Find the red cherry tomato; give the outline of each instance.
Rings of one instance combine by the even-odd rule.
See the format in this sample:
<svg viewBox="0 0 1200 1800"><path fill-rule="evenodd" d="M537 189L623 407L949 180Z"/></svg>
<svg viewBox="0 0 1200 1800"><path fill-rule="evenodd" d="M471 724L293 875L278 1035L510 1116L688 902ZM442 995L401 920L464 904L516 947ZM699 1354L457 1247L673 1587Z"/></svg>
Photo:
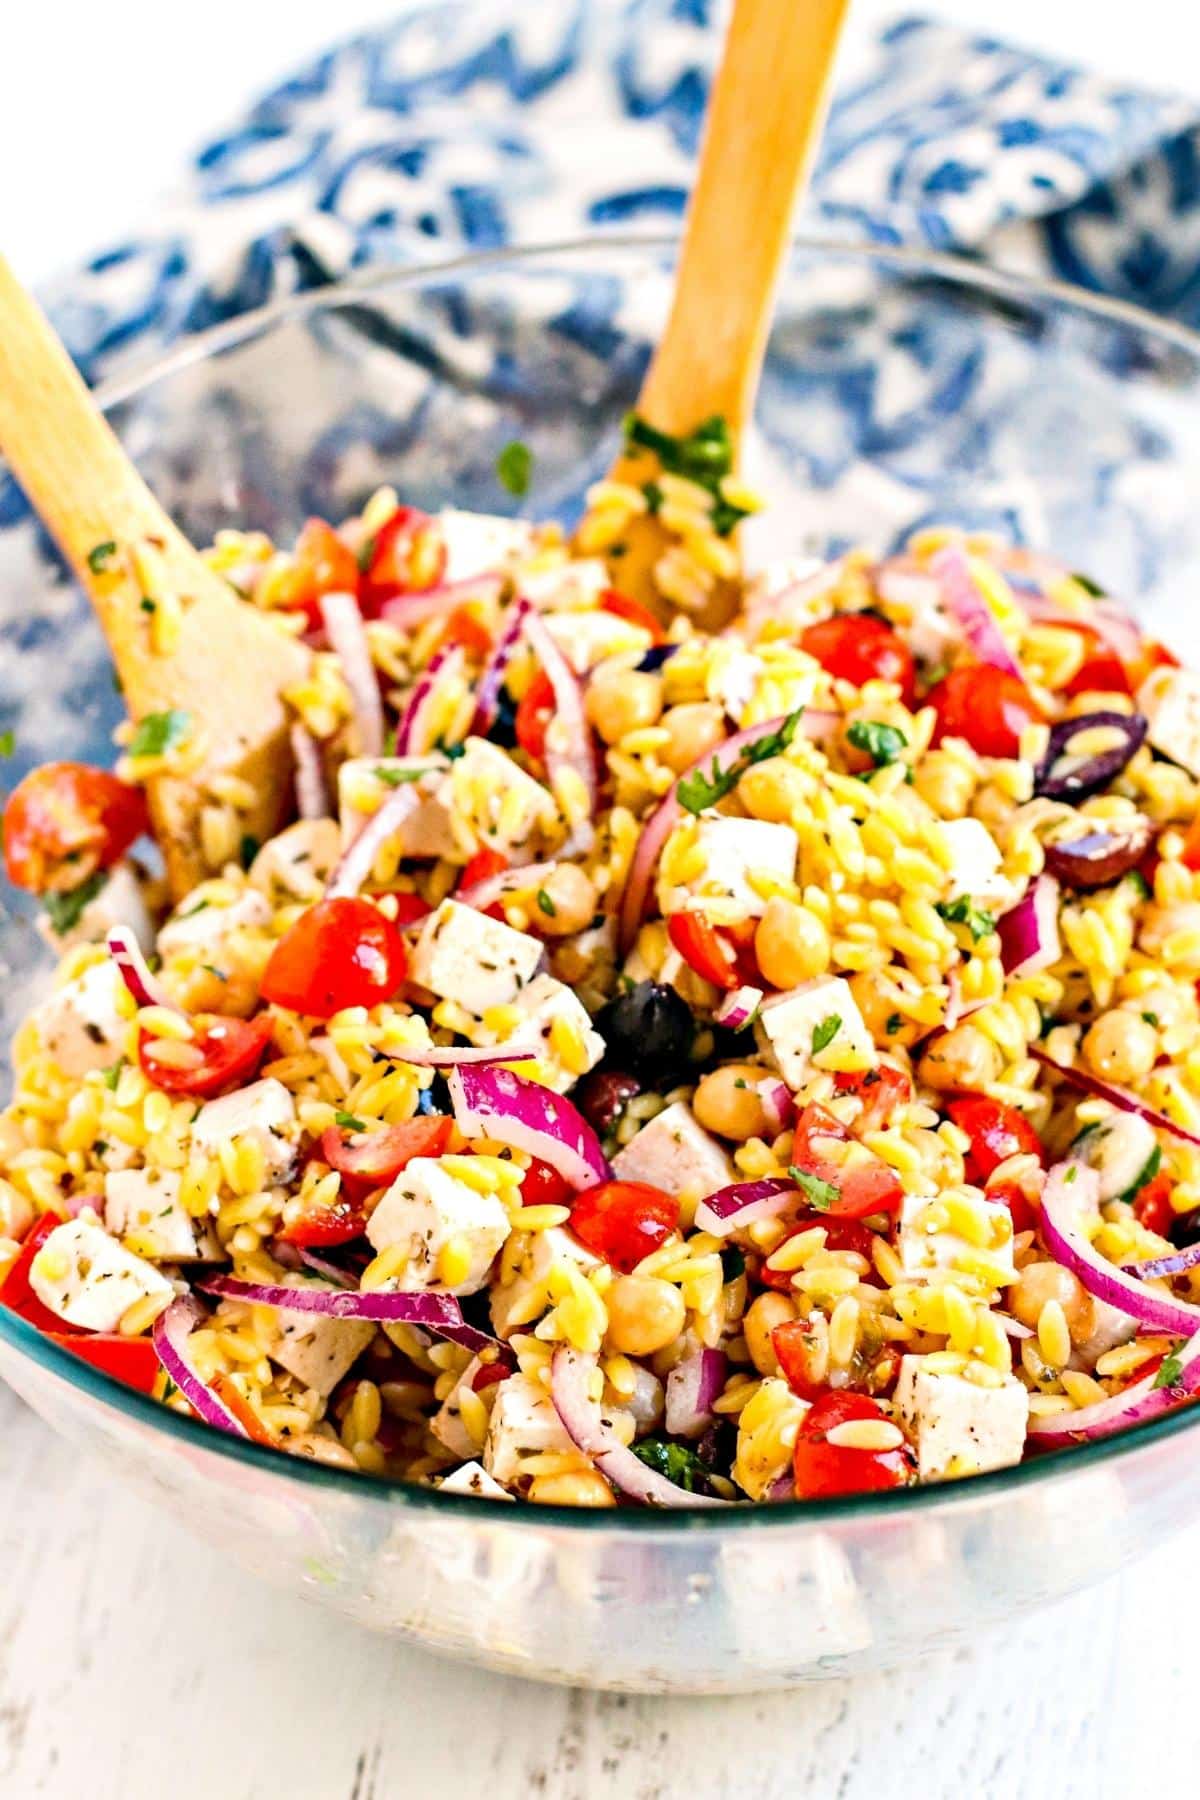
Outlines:
<svg viewBox="0 0 1200 1800"><path fill-rule="evenodd" d="M1194 872L1200 871L1200 814L1196 815L1188 828L1181 853L1181 860L1188 869ZM1143 872L1148 885L1153 892L1153 872L1147 874ZM1159 859L1155 857L1155 869Z"/></svg>
<svg viewBox="0 0 1200 1800"><path fill-rule="evenodd" d="M823 1218L860 1219L877 1213L897 1211L903 1197L902 1186L894 1171L874 1156L868 1162L842 1166L829 1155L829 1142L845 1142L849 1135L847 1128L823 1107L811 1103L803 1109L795 1125L792 1153L793 1166L836 1190L828 1205L819 1207Z"/></svg>
<svg viewBox="0 0 1200 1800"><path fill-rule="evenodd" d="M492 879L509 867L508 859L496 850L485 846L477 850L464 867L457 886L457 893L460 897L475 885ZM497 900L482 910L488 916L503 921L505 917L501 903Z"/></svg>
<svg viewBox="0 0 1200 1800"><path fill-rule="evenodd" d="M73 1333L64 1331L62 1321L56 1321L56 1329L45 1334L52 1340L95 1368L142 1393L150 1395L158 1391L161 1366L152 1342L148 1337L126 1337L111 1333Z"/></svg>
<svg viewBox="0 0 1200 1800"><path fill-rule="evenodd" d="M399 893L393 896L395 903L393 919L398 928L404 929L426 918L432 909L429 903L415 894Z"/></svg>
<svg viewBox="0 0 1200 1800"><path fill-rule="evenodd" d="M829 1392L816 1399L801 1424L794 1451L795 1497L805 1499L823 1499L863 1492L889 1490L906 1484L912 1479L913 1461L907 1446L877 1451L830 1445L826 1434L843 1424L859 1421L886 1419L887 1415L877 1401L863 1394L842 1391Z"/></svg>
<svg viewBox="0 0 1200 1800"><path fill-rule="evenodd" d="M567 1182L553 1167L533 1156L521 1182L522 1205L526 1207L542 1205L561 1205L568 1203L570 1192Z"/></svg>
<svg viewBox="0 0 1200 1800"><path fill-rule="evenodd" d="M416 1157L439 1157L445 1150L452 1131L452 1120L446 1116L430 1115L360 1133L346 1133L336 1124L326 1129L319 1142L319 1156L342 1176L342 1189L352 1195L361 1195L388 1184ZM293 1226L280 1234L295 1242L314 1242L314 1238L293 1236ZM358 1232L335 1238L324 1236L323 1242L346 1241Z"/></svg>
<svg viewBox="0 0 1200 1800"><path fill-rule="evenodd" d="M595 1186L576 1196L572 1204L571 1228L587 1247L626 1274L678 1229L679 1207L677 1199L650 1185L636 1182L612 1181Z"/></svg>
<svg viewBox="0 0 1200 1800"><path fill-rule="evenodd" d="M852 1133L859 1137L884 1128L895 1107L908 1100L911 1094L911 1081L904 1072L887 1063L881 1063L874 1069L859 1073L838 1073L835 1077L835 1090L838 1095L853 1094L862 1101L862 1109L849 1127Z"/></svg>
<svg viewBox="0 0 1200 1800"><path fill-rule="evenodd" d="M985 1191L988 1199L1006 1205L1012 1218L1012 1227L1014 1234L1036 1229L1038 1222L1038 1214L1025 1190L1017 1181L1005 1179L988 1184Z"/></svg>
<svg viewBox="0 0 1200 1800"><path fill-rule="evenodd" d="M166 1093L208 1098L229 1087L244 1085L255 1073L272 1039L272 1021L266 1014L249 1021L214 1014L193 1020L197 1028L191 1043L201 1054L202 1062L183 1068L160 1058L157 1040L141 1033L137 1053L144 1074L154 1085Z"/></svg>
<svg viewBox="0 0 1200 1800"><path fill-rule="evenodd" d="M48 1237L63 1221L53 1214L46 1213L34 1224L24 1239L20 1253L8 1270L0 1286L0 1303L40 1331L53 1334L69 1333L73 1335L75 1330L43 1304L34 1292L29 1279L30 1266Z"/></svg>
<svg viewBox="0 0 1200 1800"><path fill-rule="evenodd" d="M669 941L691 969L703 978L723 990L732 991L741 984L736 961L724 938L701 913L684 911L671 915L667 922Z"/></svg>
<svg viewBox="0 0 1200 1800"><path fill-rule="evenodd" d="M644 629L650 634L652 644L657 645L665 642L665 636L658 618L644 605L614 589L607 589L601 596L599 609Z"/></svg>
<svg viewBox="0 0 1200 1800"><path fill-rule="evenodd" d="M907 705L915 699L915 668L912 654L903 640L886 621L866 613L844 613L805 627L799 638L799 647L813 657L832 675L861 688L868 680L882 680L897 684Z"/></svg>
<svg viewBox="0 0 1200 1800"><path fill-rule="evenodd" d="M326 521L313 516L306 522L296 542L293 568L280 577L275 595L276 603L289 609L303 611L310 629L320 629L322 625L321 600L324 595L334 592L357 593L359 572L356 556Z"/></svg>
<svg viewBox="0 0 1200 1800"><path fill-rule="evenodd" d="M965 1160L966 1179L981 1187L1001 1163L1018 1154L1032 1154L1044 1165L1045 1153L1039 1137L1027 1118L1015 1107L978 1095L967 1094L952 1100L946 1109L950 1118L971 1140Z"/></svg>
<svg viewBox="0 0 1200 1800"><path fill-rule="evenodd" d="M220 1372L213 1379L212 1386L218 1397L242 1426L248 1438L266 1447L279 1448L279 1440L270 1432L228 1374Z"/></svg>
<svg viewBox="0 0 1200 1800"><path fill-rule="evenodd" d="M825 1383L812 1380L809 1374L809 1349L817 1342L811 1326L807 1321L797 1319L780 1324L771 1332L771 1341L781 1372L794 1393L810 1402L817 1400L825 1390Z"/></svg>
<svg viewBox="0 0 1200 1800"><path fill-rule="evenodd" d="M504 1379L509 1372L509 1366L503 1361L497 1360L482 1364L472 1377L471 1386L473 1391L478 1393Z"/></svg>
<svg viewBox="0 0 1200 1800"><path fill-rule="evenodd" d="M347 896L321 900L302 914L274 947L259 986L264 999L309 1016L326 1019L345 1007L359 1005L369 1007L394 995L403 983L407 970L407 952L398 928L369 901L360 897Z"/></svg>
<svg viewBox="0 0 1200 1800"><path fill-rule="evenodd" d="M1132 1203L1133 1215L1146 1229L1164 1237L1168 1237L1172 1223L1177 1216L1170 1202L1174 1184L1166 1171L1161 1170L1139 1190Z"/></svg>
<svg viewBox="0 0 1200 1800"><path fill-rule="evenodd" d="M549 677L544 670L539 670L517 707L514 723L514 730L518 745L533 760L539 763L544 761L546 732L555 711L554 691Z"/></svg>
<svg viewBox="0 0 1200 1800"><path fill-rule="evenodd" d="M51 762L29 772L11 793L4 810L3 831L5 863L9 879L17 886L36 893L72 890L100 868L110 867L138 837L150 830L143 790L125 784L107 771L77 762Z"/></svg>
<svg viewBox="0 0 1200 1800"><path fill-rule="evenodd" d="M873 1268L873 1250L876 1234L857 1219L819 1211L814 1208L805 1208L796 1215L794 1224L787 1234L789 1238L818 1225L826 1231L825 1248L834 1251L849 1251L862 1256ZM792 1292L792 1272L772 1270L764 1259L755 1278L761 1286L784 1292ZM874 1279L869 1272L863 1279L870 1282Z"/></svg>
<svg viewBox="0 0 1200 1800"><path fill-rule="evenodd" d="M470 605L461 605L450 615L440 640L440 647L460 646L471 655L482 658L489 652L492 642L491 634Z"/></svg>
<svg viewBox="0 0 1200 1800"><path fill-rule="evenodd" d="M369 547L366 570L357 590L364 617L374 617L388 598L401 593L425 591L443 580L446 564L446 551L439 524L426 513L414 507L399 506L378 531Z"/></svg>
<svg viewBox="0 0 1200 1800"><path fill-rule="evenodd" d="M1062 626L1079 634L1084 640L1084 657L1079 669L1064 689L1065 693L1072 696L1091 691L1110 691L1131 694L1133 690L1128 672L1121 660L1094 629L1086 624L1062 621Z"/></svg>
<svg viewBox="0 0 1200 1800"><path fill-rule="evenodd" d="M964 738L979 754L994 757L1014 757L1018 754L1020 733L1030 724L1040 722L1041 715L1023 683L1015 676L987 664L963 665L950 671L926 696L927 703L934 707L938 719L935 742L947 737Z"/></svg>

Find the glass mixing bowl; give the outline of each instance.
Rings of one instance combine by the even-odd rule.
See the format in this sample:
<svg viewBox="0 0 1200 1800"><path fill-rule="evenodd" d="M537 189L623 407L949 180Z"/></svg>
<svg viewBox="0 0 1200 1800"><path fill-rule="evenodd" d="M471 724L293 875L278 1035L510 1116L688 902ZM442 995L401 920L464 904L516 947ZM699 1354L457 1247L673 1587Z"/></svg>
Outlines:
<svg viewBox="0 0 1200 1800"><path fill-rule="evenodd" d="M0 1309L0 1373L46 1420L252 1571L384 1631L497 1668L563 1682L655 1692L749 1691L875 1668L960 1640L1108 1573L1189 1520L1200 1505L1200 1415L1185 1409L1124 1437L1040 1457L1016 1469L950 1485L822 1504L751 1507L728 1513L590 1512L496 1504L343 1474L220 1435L107 1381ZM1200 658L1199 625L1186 604L1200 574L1200 339L1119 305L930 257L800 242L790 263L767 356L753 460L776 505L755 534L820 552L858 541L882 547L931 519L994 527L1052 551L1124 597L1185 657ZM624 238L455 261L297 298L196 339L147 376L104 396L116 428L167 507L197 544L224 526L258 527L285 541L312 511L337 519L387 480L415 504L513 510L494 473L497 452L513 437L532 446L535 477L522 511L571 519L587 483L606 468L666 311L674 242ZM10 779L49 756L106 759L121 706L98 627L9 485L0 484L0 728L16 732ZM48 968L23 896L9 893L0 925L5 1042Z"/></svg>

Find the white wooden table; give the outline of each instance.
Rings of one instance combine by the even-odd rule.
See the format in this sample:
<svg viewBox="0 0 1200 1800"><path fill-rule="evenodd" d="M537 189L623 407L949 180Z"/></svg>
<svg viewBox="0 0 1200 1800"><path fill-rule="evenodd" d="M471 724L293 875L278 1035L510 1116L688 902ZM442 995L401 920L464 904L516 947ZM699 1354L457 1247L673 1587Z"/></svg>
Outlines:
<svg viewBox="0 0 1200 1800"><path fill-rule="evenodd" d="M542 1688L453 1666L384 1642L243 1577L157 1512L108 1482L0 1388L0 1800L387 1800L394 1794L546 1800L906 1799L1099 1800L1191 1788L1200 1732L1190 1628L1200 1599L1200 1528L1110 1583L962 1654L846 1687L830 1683L785 1697L662 1702ZM101 9L72 9L68 55L61 7L23 8L6 27L8 81L0 114L0 168L40 172L4 185L3 233L23 273L35 280L134 222L192 140L286 65L340 33L388 16L390 0L290 0L288 5L206 0L202 28L188 28L188 81L154 81L156 63L172 54L178 15L155 0L111 0ZM1150 83L1196 83L1200 25L1166 0L1143 0L1137 15L1076 0L1008 0L1002 21L989 0L936 0L927 9L1070 54L1080 47L1096 66ZM885 0L856 0L855 30L894 8Z"/></svg>

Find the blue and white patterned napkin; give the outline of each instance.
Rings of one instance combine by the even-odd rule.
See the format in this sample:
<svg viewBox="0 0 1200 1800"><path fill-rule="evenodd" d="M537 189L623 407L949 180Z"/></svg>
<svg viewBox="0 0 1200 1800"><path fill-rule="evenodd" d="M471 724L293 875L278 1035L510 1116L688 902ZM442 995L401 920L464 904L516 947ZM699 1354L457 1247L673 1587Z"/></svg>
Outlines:
<svg viewBox="0 0 1200 1800"><path fill-rule="evenodd" d="M140 235L97 256L50 293L58 323L91 380L187 334L299 289L320 285L373 263L406 261L460 247L552 240L615 225L660 223L682 212L725 9L715 0L434 0L414 0L390 26L335 47L258 101L246 117L202 148L178 192ZM837 94L805 222L839 234L967 252L1010 267L1057 275L1200 324L1200 106L1176 97L1151 95L944 24L905 18L882 32Z"/></svg>

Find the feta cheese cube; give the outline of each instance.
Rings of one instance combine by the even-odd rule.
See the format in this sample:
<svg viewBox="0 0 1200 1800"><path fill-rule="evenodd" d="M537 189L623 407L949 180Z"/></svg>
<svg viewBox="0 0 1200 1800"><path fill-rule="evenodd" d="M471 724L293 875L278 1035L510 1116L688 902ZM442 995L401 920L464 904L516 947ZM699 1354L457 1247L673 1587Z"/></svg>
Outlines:
<svg viewBox="0 0 1200 1800"><path fill-rule="evenodd" d="M600 611L549 612L545 616L545 626L577 675L584 676L605 659L620 655L639 655L651 646L652 636L646 629L616 615Z"/></svg>
<svg viewBox="0 0 1200 1800"><path fill-rule="evenodd" d="M549 1287L551 1272L557 1264L569 1260L586 1275L602 1265L602 1260L563 1227L553 1227L541 1232L526 1234L526 1250L522 1261L510 1280L494 1286L489 1297L493 1328L497 1336L507 1340L515 1332L529 1326L546 1312L552 1303Z"/></svg>
<svg viewBox="0 0 1200 1800"><path fill-rule="evenodd" d="M708 697L717 702L735 723L740 723L743 714L753 698L764 667L762 659L735 643L730 643L714 656L706 683Z"/></svg>
<svg viewBox="0 0 1200 1800"><path fill-rule="evenodd" d="M175 1297L173 1285L153 1265L123 1247L99 1224L80 1216L53 1229L33 1259L28 1276L36 1297L54 1314L73 1327L114 1333L128 1309L143 1298L158 1298L165 1304Z"/></svg>
<svg viewBox="0 0 1200 1800"><path fill-rule="evenodd" d="M129 860L123 859L112 867L94 895L82 907L74 923L62 930L55 929L47 913L39 914L38 927L46 941L59 952L77 944L103 942L111 928L120 926L131 930L144 954L149 954L154 947L155 932L136 868Z"/></svg>
<svg viewBox="0 0 1200 1800"><path fill-rule="evenodd" d="M148 1259L182 1262L220 1260L221 1250L213 1233L186 1211L180 1200L181 1177L177 1172L164 1169L130 1169L108 1173L105 1178L105 1223L110 1234L129 1241L126 1246Z"/></svg>
<svg viewBox="0 0 1200 1800"><path fill-rule="evenodd" d="M204 884L186 898L163 926L158 937L158 950L165 959L187 952L197 963L215 960L231 933L239 929L267 927L272 920L272 908L266 897L255 888L247 886L230 899L225 892L227 883Z"/></svg>
<svg viewBox="0 0 1200 1800"><path fill-rule="evenodd" d="M701 903L710 898L729 903L721 912L732 911L740 917L759 917L766 911L766 897L755 890L748 878L750 874L761 874L784 884L793 881L799 840L789 825L747 819L717 817L700 820L696 842L704 858L704 872L690 890Z"/></svg>
<svg viewBox="0 0 1200 1800"><path fill-rule="evenodd" d="M190 1127L193 1150L205 1155L215 1155L222 1144L237 1139L247 1139L263 1150L268 1181L280 1181L290 1170L295 1159L296 1115L293 1096L280 1081L269 1077L203 1105Z"/></svg>
<svg viewBox="0 0 1200 1800"><path fill-rule="evenodd" d="M534 527L527 521L449 508L438 515L446 551L446 563L443 580L447 582L467 581L478 575L506 571L533 549L535 541Z"/></svg>
<svg viewBox="0 0 1200 1800"><path fill-rule="evenodd" d="M510 1005L531 980L544 952L538 940L459 902L446 899L423 924L410 959L410 980L441 998L454 1002L479 1018L491 1008Z"/></svg>
<svg viewBox="0 0 1200 1800"><path fill-rule="evenodd" d="M991 1201L984 1196L956 1195L949 1199L907 1193L902 1200L899 1218L897 1248L906 1274L921 1277L943 1269L983 1276L993 1288L1015 1282L1012 1215L1004 1203Z"/></svg>
<svg viewBox="0 0 1200 1800"><path fill-rule="evenodd" d="M484 1469L499 1483L510 1487L519 1476L522 1457L530 1454L571 1452L575 1447L561 1421L548 1391L533 1377L516 1372L499 1385L491 1416L483 1453Z"/></svg>
<svg viewBox="0 0 1200 1800"><path fill-rule="evenodd" d="M597 1064L604 1054L605 1041L592 1027L590 1015L572 990L549 974L539 974L521 992L508 1010L520 1016L501 1035L488 1029L478 1037L481 1043L539 1044L539 1081L560 1093L566 1093L580 1077Z"/></svg>
<svg viewBox="0 0 1200 1800"><path fill-rule="evenodd" d="M437 1159L419 1157L410 1162L383 1196L367 1224L367 1238L378 1251L397 1245L408 1251L408 1261L396 1282L400 1292L427 1290L461 1295L475 1293L486 1285L491 1265L511 1231L507 1211L494 1193L481 1193L447 1172ZM451 1243L468 1254L466 1273L450 1284L439 1278L440 1253Z"/></svg>
<svg viewBox="0 0 1200 1800"><path fill-rule="evenodd" d="M756 1039L792 1090L800 1089L816 1071L861 1071L876 1065L875 1045L845 978L829 976L816 979L764 1001L755 1024Z"/></svg>
<svg viewBox="0 0 1200 1800"><path fill-rule="evenodd" d="M42 1047L67 1076L80 1076L93 1069L109 1068L122 1055L134 1006L114 961L108 958L87 968L81 974L58 988L31 1015Z"/></svg>
<svg viewBox="0 0 1200 1800"><path fill-rule="evenodd" d="M440 1482L441 1491L460 1494L467 1494L512 1502L513 1497L489 1475L479 1462L473 1460L464 1463Z"/></svg>
<svg viewBox="0 0 1200 1800"><path fill-rule="evenodd" d="M698 1124L687 1104L683 1101L674 1103L651 1119L613 1159L613 1172L622 1179L647 1183L673 1195L687 1194L701 1199L734 1182L736 1177L731 1160L720 1143Z"/></svg>
<svg viewBox="0 0 1200 1800"><path fill-rule="evenodd" d="M269 1358L307 1388L326 1398L365 1350L374 1336L375 1328L369 1321L340 1319L306 1312L290 1312L280 1309L277 1314L277 1334L265 1349ZM292 1277L285 1280L285 1285L305 1286L320 1285Z"/></svg>
<svg viewBox="0 0 1200 1800"><path fill-rule="evenodd" d="M916 1443L920 1480L934 1480L1000 1469L1022 1460L1029 1410L1029 1393L1015 1376L1006 1375L1000 1387L980 1387L959 1374L930 1370L925 1356L904 1355L895 1397L898 1414Z"/></svg>
<svg viewBox="0 0 1200 1800"><path fill-rule="evenodd" d="M467 737L464 754L453 762L440 791L440 802L468 825L485 844L508 853L527 848L538 836L554 829L559 819L558 805L549 790L519 767L503 748L478 737Z"/></svg>
<svg viewBox="0 0 1200 1800"><path fill-rule="evenodd" d="M1137 708L1148 720L1147 743L1167 759L1183 767L1195 778L1200 779L1200 674L1191 670L1164 666L1155 670L1142 685L1137 694Z"/></svg>
<svg viewBox="0 0 1200 1800"><path fill-rule="evenodd" d="M342 765L338 775L339 816L343 848L349 848L366 824L397 786L409 785L418 802L397 833L403 856L415 859L436 859L459 852L444 780L451 766L448 758L433 752L424 755L350 759Z"/></svg>
<svg viewBox="0 0 1200 1800"><path fill-rule="evenodd" d="M953 857L948 874L947 900L951 901L964 897L980 903L1008 904L1014 897L1013 885L1001 873L1002 853L984 825L973 817L941 823L940 829Z"/></svg>
<svg viewBox="0 0 1200 1800"><path fill-rule="evenodd" d="M266 842L255 858L248 875L249 883L270 901L291 900L313 902L322 897L331 871L341 852L341 834L335 821L328 818L299 820Z"/></svg>
<svg viewBox="0 0 1200 1800"><path fill-rule="evenodd" d="M520 594L540 608L561 607L594 607L611 584L606 563L600 557L589 557L568 560L559 564L521 572L519 584Z"/></svg>

